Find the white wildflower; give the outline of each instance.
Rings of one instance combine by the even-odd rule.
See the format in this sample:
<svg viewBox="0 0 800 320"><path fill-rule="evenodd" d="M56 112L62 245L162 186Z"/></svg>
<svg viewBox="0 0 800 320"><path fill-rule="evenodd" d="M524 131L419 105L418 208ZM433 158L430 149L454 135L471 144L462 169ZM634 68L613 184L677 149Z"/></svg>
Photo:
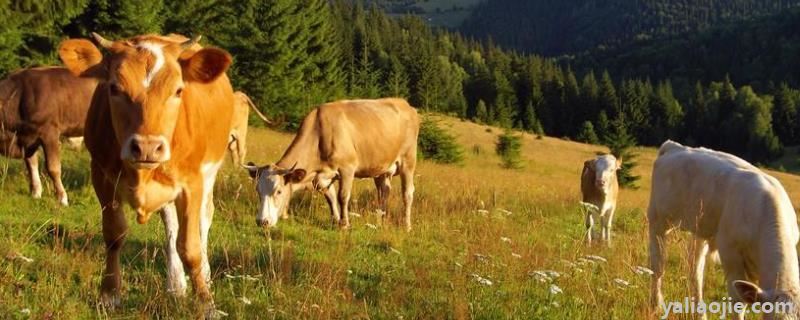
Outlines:
<svg viewBox="0 0 800 320"><path fill-rule="evenodd" d="M500 238L502 242L511 243L511 239L507 237L502 237Z"/></svg>
<svg viewBox="0 0 800 320"><path fill-rule="evenodd" d="M252 304L252 301L246 297L244 296L243 296L239 298L240 301L246 305L248 305Z"/></svg>
<svg viewBox="0 0 800 320"><path fill-rule="evenodd" d="M519 259L523 258L522 257L520 254L514 253L513 252L511 253L512 257Z"/></svg>
<svg viewBox="0 0 800 320"><path fill-rule="evenodd" d="M370 223L366 223L365 226L372 229L376 229L374 230L378 229L376 225L375 227L375 225Z"/></svg>
<svg viewBox="0 0 800 320"><path fill-rule="evenodd" d="M485 215L489 214L489 211L484 209L480 209L476 210L477 212L477 213Z"/></svg>
<svg viewBox="0 0 800 320"><path fill-rule="evenodd" d="M503 209L496 209L500 212L508 216L512 215L513 213L511 211Z"/></svg>
<svg viewBox="0 0 800 320"><path fill-rule="evenodd" d="M654 273L653 271L648 268L641 266L635 266L633 269L633 270L636 274L643 275L653 275Z"/></svg>
<svg viewBox="0 0 800 320"><path fill-rule="evenodd" d="M390 247L390 250L395 253L398 254L402 255L402 253L398 250L392 247Z"/></svg>
<svg viewBox="0 0 800 320"><path fill-rule="evenodd" d="M594 261L607 262L607 259L603 257L595 255L588 255L584 258Z"/></svg>
<svg viewBox="0 0 800 320"><path fill-rule="evenodd" d="M474 273L470 275L475 279L475 281L483 285L488 286L492 286L493 284L493 282L492 281L477 274L474 274Z"/></svg>
<svg viewBox="0 0 800 320"><path fill-rule="evenodd" d="M627 281L619 278L615 278L613 281L619 286L623 288L631 286L629 285L631 284Z"/></svg>
<svg viewBox="0 0 800 320"><path fill-rule="evenodd" d="M25 308L21 310L20 309L20 313L24 314L25 315L29 315L31 314L31 310L29 308Z"/></svg>
<svg viewBox="0 0 800 320"><path fill-rule="evenodd" d="M554 284L551 284L549 290L551 294L555 295L563 293L563 291L561 288Z"/></svg>
<svg viewBox="0 0 800 320"><path fill-rule="evenodd" d="M545 273L546 272L538 271L534 271L529 273L529 275L538 281L544 283L553 281L552 280L552 278Z"/></svg>
<svg viewBox="0 0 800 320"><path fill-rule="evenodd" d="M349 215L355 217L361 217L361 214L360 214L356 212L349 212Z"/></svg>

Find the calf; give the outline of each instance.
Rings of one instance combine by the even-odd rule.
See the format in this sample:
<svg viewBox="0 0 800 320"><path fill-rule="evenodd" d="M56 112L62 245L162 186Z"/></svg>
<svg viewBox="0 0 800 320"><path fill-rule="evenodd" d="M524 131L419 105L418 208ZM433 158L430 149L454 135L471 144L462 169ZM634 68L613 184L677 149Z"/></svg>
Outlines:
<svg viewBox="0 0 800 320"><path fill-rule="evenodd" d="M723 268L730 297L747 303L762 302L789 302L794 304L794 312L782 316L791 319L800 318L800 274L798 270L798 256L796 247L800 238L795 211L789 198L781 184L775 179L743 160L732 155L703 148L690 148L667 140L660 148L653 168L651 197L648 212L650 265L654 273L651 290L653 307L663 306L662 281L666 259L666 234L677 228L694 234L693 249L689 257L691 269L689 275L691 291L696 301L702 301L703 272L707 254L717 250ZM738 314L739 319L743 319L743 314ZM778 315L767 315L767 319Z"/></svg>
<svg viewBox="0 0 800 320"><path fill-rule="evenodd" d="M613 216L616 206L619 189L616 171L621 167L621 161L609 154L598 156L594 159L585 161L583 170L581 176L581 184L582 200L586 207L585 224L587 231L586 237L588 242L592 243L592 229L594 222L594 215L597 214L601 219L601 239L609 244L611 240L611 228Z"/></svg>

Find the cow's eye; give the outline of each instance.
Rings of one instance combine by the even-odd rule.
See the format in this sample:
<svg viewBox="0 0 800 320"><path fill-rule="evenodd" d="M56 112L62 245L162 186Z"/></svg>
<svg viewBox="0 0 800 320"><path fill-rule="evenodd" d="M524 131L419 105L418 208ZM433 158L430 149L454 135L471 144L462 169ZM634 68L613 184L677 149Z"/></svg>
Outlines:
<svg viewBox="0 0 800 320"><path fill-rule="evenodd" d="M175 93L175 97L180 98L182 94L183 90L183 88L178 88Z"/></svg>
<svg viewBox="0 0 800 320"><path fill-rule="evenodd" d="M278 195L282 194L282 192L283 191L279 190L277 192Z"/></svg>

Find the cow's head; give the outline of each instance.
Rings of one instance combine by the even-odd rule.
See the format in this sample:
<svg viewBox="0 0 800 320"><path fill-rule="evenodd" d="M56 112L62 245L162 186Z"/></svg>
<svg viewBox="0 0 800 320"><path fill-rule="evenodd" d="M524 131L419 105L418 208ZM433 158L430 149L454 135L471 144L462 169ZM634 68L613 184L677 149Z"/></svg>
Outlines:
<svg viewBox="0 0 800 320"><path fill-rule="evenodd" d="M271 227L276 225L279 217L287 208L294 189L293 185L302 182L306 175L305 169L295 169L294 167L287 169L278 167L275 165L257 166L250 161L247 165L243 166L254 180L260 203L256 223L260 226L267 226Z"/></svg>
<svg viewBox="0 0 800 320"><path fill-rule="evenodd" d="M762 307L761 311L768 311L763 308L765 303L771 303L772 312L764 312L764 320L800 320L800 293L797 289L787 290L763 290L756 284L748 281L740 280L734 280L733 285L740 301L750 304L759 303Z"/></svg>
<svg viewBox="0 0 800 320"><path fill-rule="evenodd" d="M599 156L595 159L585 161L584 165L583 174L584 175L593 180L595 186L607 193L611 186L616 180L616 172L621 166L621 160L617 159L611 154Z"/></svg>
<svg viewBox="0 0 800 320"><path fill-rule="evenodd" d="M227 52L214 48L201 49L196 45L200 36L190 40L156 36L140 36L128 40L110 41L93 32L94 41L109 52L105 57L91 41L83 39L72 39L62 42L58 53L66 66L75 75L98 78L103 85L99 86L97 94L106 96L109 105L115 137L120 147L120 158L131 167L137 169L153 169L170 159L174 132L181 108L186 108L184 101L191 92L191 83L210 83L226 72L232 60Z"/></svg>

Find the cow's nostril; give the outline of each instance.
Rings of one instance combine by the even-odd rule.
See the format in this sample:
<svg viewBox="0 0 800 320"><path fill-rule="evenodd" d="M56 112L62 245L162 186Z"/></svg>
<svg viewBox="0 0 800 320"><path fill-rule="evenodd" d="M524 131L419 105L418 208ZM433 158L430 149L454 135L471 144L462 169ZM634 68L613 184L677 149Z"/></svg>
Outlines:
<svg viewBox="0 0 800 320"><path fill-rule="evenodd" d="M137 158L141 156L142 152L141 148L138 143L139 142L133 141L132 141L130 146L132 155Z"/></svg>
<svg viewBox="0 0 800 320"><path fill-rule="evenodd" d="M159 153L159 154L164 152L164 145L163 143L159 143L157 147L156 148L156 152Z"/></svg>

